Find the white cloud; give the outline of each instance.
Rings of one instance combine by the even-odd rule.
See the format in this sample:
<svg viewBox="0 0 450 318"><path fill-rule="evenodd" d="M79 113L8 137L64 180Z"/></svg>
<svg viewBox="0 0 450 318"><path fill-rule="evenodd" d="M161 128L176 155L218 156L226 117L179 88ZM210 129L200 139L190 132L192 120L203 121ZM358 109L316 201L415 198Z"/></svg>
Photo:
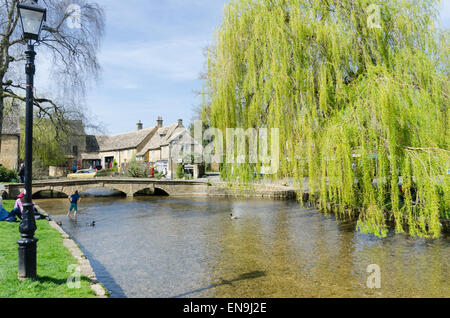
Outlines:
<svg viewBox="0 0 450 318"><path fill-rule="evenodd" d="M116 45L105 48L100 55L100 61L104 69L113 68L119 68L131 72L162 79L177 81L194 80L198 79L198 75L203 69L203 65L205 61L203 54L203 48L207 45L207 41L196 39L187 39L183 38L151 43L125 43L121 45Z"/></svg>
<svg viewBox="0 0 450 318"><path fill-rule="evenodd" d="M446 0L448 1L442 1L440 5L440 16L442 25L446 28L450 28L450 1Z"/></svg>

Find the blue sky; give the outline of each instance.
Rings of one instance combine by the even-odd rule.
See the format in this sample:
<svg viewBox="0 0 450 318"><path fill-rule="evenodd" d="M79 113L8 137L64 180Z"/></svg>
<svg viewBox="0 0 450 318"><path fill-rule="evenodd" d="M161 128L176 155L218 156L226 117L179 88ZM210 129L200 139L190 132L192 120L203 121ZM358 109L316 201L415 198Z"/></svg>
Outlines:
<svg viewBox="0 0 450 318"><path fill-rule="evenodd" d="M87 107L94 117L103 123L108 134L117 134L135 130L137 121L141 120L146 128L154 125L158 116L162 116L166 125L174 123L180 118L188 125L193 115L193 107L201 103L201 97L194 92L201 90L202 83L199 79L200 72L204 71L205 58L202 50L212 42L214 33L221 24L223 7L229 0L95 0L106 9L106 33L99 56L102 72L100 80L97 84L89 89L87 97ZM442 0L441 20L445 27L450 28L450 0Z"/></svg>
<svg viewBox="0 0 450 318"><path fill-rule="evenodd" d="M214 33L221 24L223 7L227 0L135 0L131 1L105 0L97 0L106 10L106 33L99 57L102 68L102 74L100 82L90 90L87 99L89 109L105 126L109 134L116 134L134 130L139 119L148 127L154 125L158 116L162 116L166 125L174 123L180 118L184 120L187 127L193 115L192 108L201 103L201 97L194 93L200 90L202 83L199 79L199 75L204 69L205 58L202 50L212 42Z"/></svg>

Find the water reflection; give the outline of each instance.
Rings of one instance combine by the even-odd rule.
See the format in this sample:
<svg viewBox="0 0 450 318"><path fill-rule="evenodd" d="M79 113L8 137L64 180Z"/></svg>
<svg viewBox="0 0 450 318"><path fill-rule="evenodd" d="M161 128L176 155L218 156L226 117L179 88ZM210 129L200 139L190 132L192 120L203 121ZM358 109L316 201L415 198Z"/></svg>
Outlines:
<svg viewBox="0 0 450 318"><path fill-rule="evenodd" d="M63 228L73 236L91 260L99 280L111 291L113 297L229 297L237 298L258 297L449 297L449 280L450 240L446 238L432 241L391 234L387 239L382 240L355 232L355 225L347 222L337 222L333 216L325 216L312 209L301 209L297 203L260 200L235 200L198 198L184 199L161 197L142 197L134 199L122 198L89 198L83 199L77 223L65 217L68 199L38 200L38 204L53 215L54 220L63 222ZM367 288L366 283L370 274L365 271L370 264L379 264L382 275L382 289L372 290ZM230 220L230 213L239 216L239 220ZM96 220L95 228L85 225Z"/></svg>

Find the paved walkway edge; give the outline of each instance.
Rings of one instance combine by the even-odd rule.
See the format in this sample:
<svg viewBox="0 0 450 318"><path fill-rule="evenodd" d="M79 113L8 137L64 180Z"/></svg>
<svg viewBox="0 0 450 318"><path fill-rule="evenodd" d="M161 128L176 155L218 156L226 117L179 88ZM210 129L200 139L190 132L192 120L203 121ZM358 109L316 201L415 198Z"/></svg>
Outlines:
<svg viewBox="0 0 450 318"><path fill-rule="evenodd" d="M94 271L91 266L89 261L78 246L62 228L58 224L53 221L49 221L50 226L60 232L63 238L63 244L71 253L77 260L80 267L81 274L87 277L91 280L91 287L94 292L98 298L108 298L107 293L105 289L98 281Z"/></svg>

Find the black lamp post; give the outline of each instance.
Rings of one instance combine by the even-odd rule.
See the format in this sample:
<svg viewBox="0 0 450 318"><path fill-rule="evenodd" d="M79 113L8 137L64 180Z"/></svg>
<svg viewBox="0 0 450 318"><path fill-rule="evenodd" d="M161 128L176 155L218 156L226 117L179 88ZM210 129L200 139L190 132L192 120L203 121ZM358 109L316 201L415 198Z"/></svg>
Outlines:
<svg viewBox="0 0 450 318"><path fill-rule="evenodd" d="M27 0L18 4L18 9L23 31L24 38L27 42L28 49L25 51L27 60L25 69L27 74L26 91L26 117L25 140L25 202L23 206L22 219L19 229L22 238L17 242L19 246L18 251L18 279L29 279L37 279L36 262L36 245L38 240L34 236L36 229L36 225L32 200L32 139L33 117L33 91L35 68L34 61L35 57L34 44L38 41L42 25L46 18L46 9L42 8L37 4L37 0Z"/></svg>

